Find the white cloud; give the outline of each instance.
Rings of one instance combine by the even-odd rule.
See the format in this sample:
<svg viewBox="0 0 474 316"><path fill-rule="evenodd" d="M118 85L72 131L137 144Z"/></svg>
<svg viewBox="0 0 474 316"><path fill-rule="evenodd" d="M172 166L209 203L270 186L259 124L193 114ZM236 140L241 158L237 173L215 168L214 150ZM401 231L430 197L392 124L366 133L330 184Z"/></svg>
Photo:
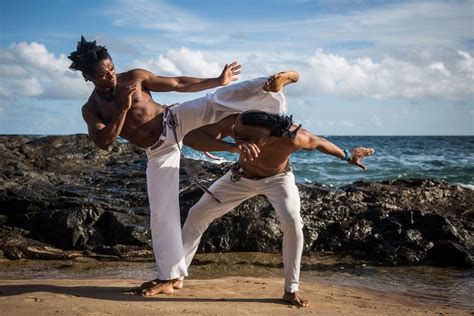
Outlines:
<svg viewBox="0 0 474 316"><path fill-rule="evenodd" d="M172 76L180 76L182 75L198 77L215 77L221 73L222 69L217 62L209 62L204 54L200 51L188 49L184 47L178 50L169 50L160 56L144 61L133 61L133 67L138 68L143 68L152 71L157 75Z"/></svg>
<svg viewBox="0 0 474 316"><path fill-rule="evenodd" d="M438 71L444 75L444 76L449 77L450 77L450 73L445 67L443 63L439 62L435 62L430 65L430 69L437 71Z"/></svg>
<svg viewBox="0 0 474 316"><path fill-rule="evenodd" d="M23 65L28 66L42 72L46 72L48 74L54 74L63 72L68 67L68 63L64 55L62 55L58 58L55 58L53 54L48 52L48 51L44 45L35 42L29 43L21 42L17 44L16 43L12 44L10 48L18 58L16 59L21 61Z"/></svg>
<svg viewBox="0 0 474 316"><path fill-rule="evenodd" d="M183 75L201 77L213 77L218 75L222 68L218 65L223 65L231 55L243 61L243 78L248 79L268 75L283 70L295 69L301 73L300 81L287 89L292 100L324 94L352 98L369 98L377 100L388 99L402 99L410 101L428 100L449 101L470 101L474 96L474 63L469 53L461 51L451 51L451 55L444 60L437 59L428 49L423 52L425 58L421 61L407 60L386 56L379 60L364 56L351 58L317 49L312 55L287 53L283 54L238 52L231 54L225 51L204 52L187 48L176 50L169 50L157 57L142 61L135 60L131 66L150 70L158 75L171 76ZM218 60L213 63L208 60Z"/></svg>
<svg viewBox="0 0 474 316"><path fill-rule="evenodd" d="M474 77L474 63L473 59L469 53L462 51L458 51L457 53L461 58L457 63L457 67L460 72L465 74L471 78L472 80Z"/></svg>
<svg viewBox="0 0 474 316"><path fill-rule="evenodd" d="M319 93L325 93L331 95L338 95L375 98L376 99L397 98L413 100L427 98L432 98L440 100L463 101L470 100L474 95L474 75L472 58L467 52L458 52L458 59L449 70L442 61L426 61L424 65L408 61L398 60L388 56L377 62L367 57L362 57L351 60L339 55L324 52L319 48L307 61L308 67L302 69L301 85L298 89L301 93L317 95Z"/></svg>
<svg viewBox="0 0 474 316"><path fill-rule="evenodd" d="M6 106L10 101L22 96L51 99L59 98L64 99L86 99L90 90L90 86L84 82L81 75L68 69L70 63L64 54L62 54L56 57L42 44L34 42L29 43L23 42L18 43L14 43L7 48L0 48L0 70L2 74L0 78L0 83L2 94L2 107Z"/></svg>
<svg viewBox="0 0 474 316"><path fill-rule="evenodd" d="M13 92L20 95L21 94L27 96L37 96L41 95L44 91L44 90L38 78L33 76L27 77L29 78L12 79L9 81L12 92Z"/></svg>

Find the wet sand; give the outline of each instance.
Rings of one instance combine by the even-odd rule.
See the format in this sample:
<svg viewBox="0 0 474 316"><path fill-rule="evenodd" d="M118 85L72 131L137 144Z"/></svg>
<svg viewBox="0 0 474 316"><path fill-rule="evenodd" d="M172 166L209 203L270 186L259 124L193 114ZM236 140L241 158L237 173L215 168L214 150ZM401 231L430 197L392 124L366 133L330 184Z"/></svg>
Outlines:
<svg viewBox="0 0 474 316"><path fill-rule="evenodd" d="M304 297L310 300L310 307L300 308L287 305L281 300L283 283L282 278L227 277L218 279L186 280L184 288L169 296L163 295L147 298L122 294L121 290L138 285L143 280L121 279L55 279L33 280L0 280L0 310L2 315L102 315L107 314L120 315L124 314L133 315L159 314L174 315L191 314L214 315L291 315L316 314L331 315L338 314L365 315L369 314L400 315L431 315L435 314L452 315L470 315L470 310L423 303L403 296L348 287L323 284L312 282L304 282L301 287Z"/></svg>

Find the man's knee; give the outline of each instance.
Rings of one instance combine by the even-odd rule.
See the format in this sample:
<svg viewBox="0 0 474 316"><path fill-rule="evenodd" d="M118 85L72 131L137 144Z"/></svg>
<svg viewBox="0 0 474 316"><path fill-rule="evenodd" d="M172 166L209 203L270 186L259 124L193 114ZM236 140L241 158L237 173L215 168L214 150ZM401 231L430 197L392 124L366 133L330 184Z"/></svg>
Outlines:
<svg viewBox="0 0 474 316"><path fill-rule="evenodd" d="M303 221L300 215L301 214L294 212L296 213L286 213L281 219L281 224L282 228L284 231L288 230L292 230L297 232L302 231L303 223Z"/></svg>
<svg viewBox="0 0 474 316"><path fill-rule="evenodd" d="M282 205L281 211L280 213L282 218L286 221L291 222L295 222L299 220L301 220L300 209L300 204L298 203L286 203Z"/></svg>
<svg viewBox="0 0 474 316"><path fill-rule="evenodd" d="M214 218L208 208L200 207L199 204L194 205L189 211L187 218L183 227L183 229L194 229L205 230L214 219Z"/></svg>

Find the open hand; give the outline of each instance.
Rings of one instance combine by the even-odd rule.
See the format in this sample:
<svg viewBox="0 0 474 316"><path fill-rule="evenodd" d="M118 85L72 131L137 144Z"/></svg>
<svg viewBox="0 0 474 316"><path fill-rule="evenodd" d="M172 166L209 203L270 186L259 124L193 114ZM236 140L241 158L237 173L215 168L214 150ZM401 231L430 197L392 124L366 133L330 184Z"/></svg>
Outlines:
<svg viewBox="0 0 474 316"><path fill-rule="evenodd" d="M355 165L359 167L364 170L368 170L367 169L360 161L364 158L372 155L375 153L375 149L371 148L362 147L359 147L351 149L350 155L350 159L348 161L349 164Z"/></svg>
<svg viewBox="0 0 474 316"><path fill-rule="evenodd" d="M241 66L238 62L234 61L234 62L230 64L226 64L220 76L219 77L219 81L220 85L224 86L229 84L229 83L233 81L238 80L237 76L241 73L240 68L241 70Z"/></svg>
<svg viewBox="0 0 474 316"><path fill-rule="evenodd" d="M138 84L132 84L134 85L130 85L119 87L118 86L119 102L121 102L125 99L128 101L122 105L122 110L126 111L130 109L132 105L132 98L133 94L138 88Z"/></svg>
<svg viewBox="0 0 474 316"><path fill-rule="evenodd" d="M256 144L252 143L244 142L240 142L238 143L237 143L232 152L239 153L242 159L245 161L249 160L252 161L257 158L258 158L260 151L259 147Z"/></svg>

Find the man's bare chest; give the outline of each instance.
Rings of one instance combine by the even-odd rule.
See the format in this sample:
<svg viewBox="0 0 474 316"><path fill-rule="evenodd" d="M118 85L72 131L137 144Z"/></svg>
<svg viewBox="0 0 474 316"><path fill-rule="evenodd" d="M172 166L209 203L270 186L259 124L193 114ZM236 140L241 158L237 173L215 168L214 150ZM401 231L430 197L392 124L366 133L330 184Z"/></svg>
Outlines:
<svg viewBox="0 0 474 316"><path fill-rule="evenodd" d="M152 109L156 106L150 96L144 92L138 91L132 95L132 103L130 108L127 112L126 120L134 120L148 114ZM121 110L128 102L128 98L117 95L114 99L110 101L104 100L100 100L97 103L97 113L102 120L106 123L110 122L113 118L120 114Z"/></svg>
<svg viewBox="0 0 474 316"><path fill-rule="evenodd" d="M281 146L277 143L271 143L273 144L263 145L259 146L260 152L257 158L252 161L247 162L256 167L267 169L271 169L276 168L287 162L291 153L291 152L287 150L284 146Z"/></svg>

